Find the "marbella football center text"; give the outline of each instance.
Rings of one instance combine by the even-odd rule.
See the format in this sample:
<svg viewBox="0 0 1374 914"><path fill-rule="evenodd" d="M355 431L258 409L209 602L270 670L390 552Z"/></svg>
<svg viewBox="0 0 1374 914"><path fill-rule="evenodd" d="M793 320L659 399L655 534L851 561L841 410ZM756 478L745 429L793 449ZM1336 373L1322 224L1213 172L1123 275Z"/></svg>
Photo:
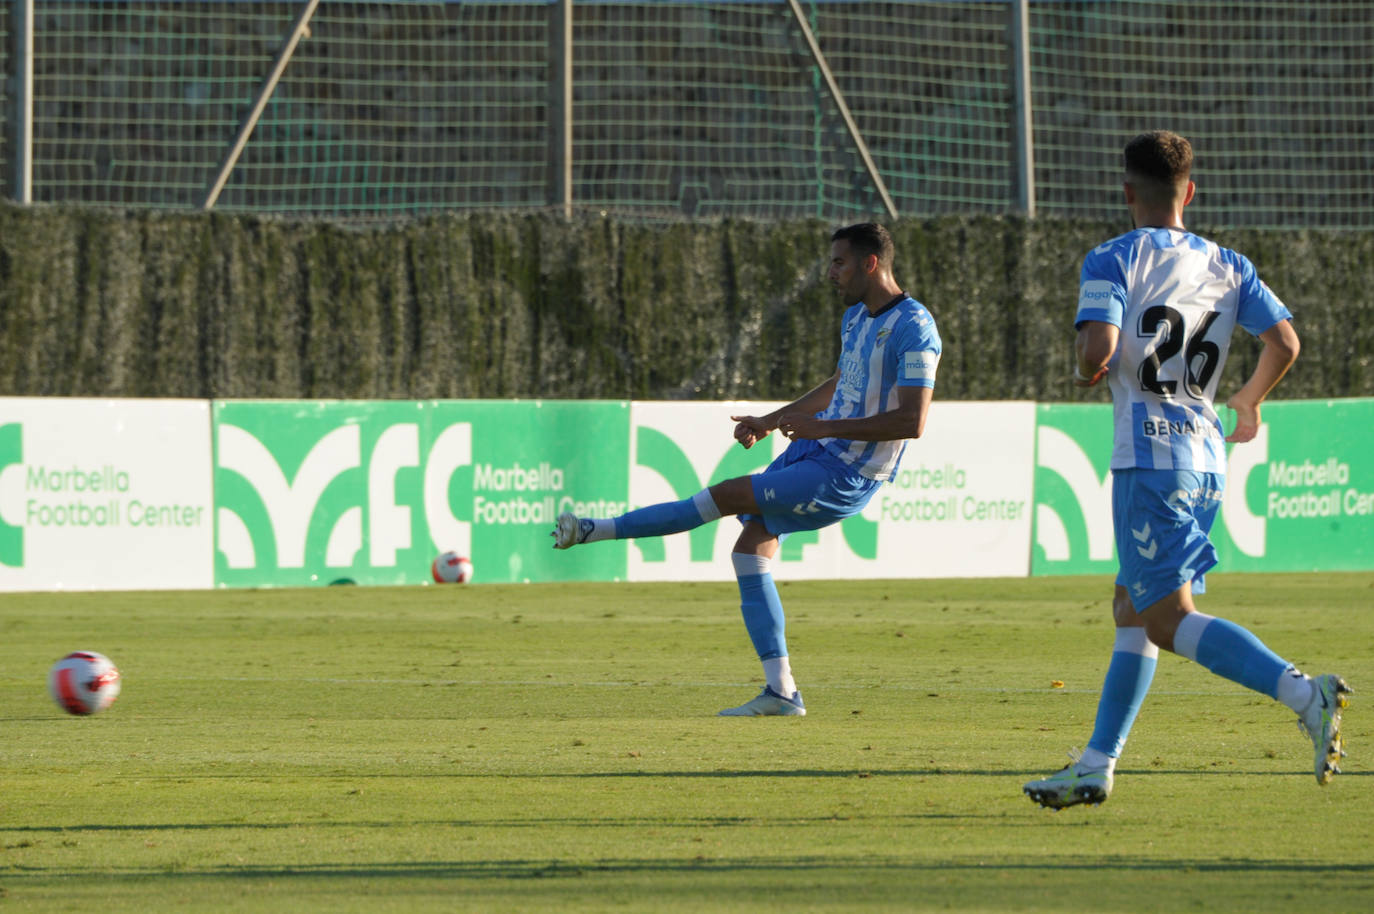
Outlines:
<svg viewBox="0 0 1374 914"><path fill-rule="evenodd" d="M553 524L560 513L570 512L581 517L605 518L625 513L628 503L609 499L578 500L565 492L565 469L542 462L531 468L517 463L507 467L498 467L491 464L475 464L473 478L473 522L487 525L526 525Z"/></svg>

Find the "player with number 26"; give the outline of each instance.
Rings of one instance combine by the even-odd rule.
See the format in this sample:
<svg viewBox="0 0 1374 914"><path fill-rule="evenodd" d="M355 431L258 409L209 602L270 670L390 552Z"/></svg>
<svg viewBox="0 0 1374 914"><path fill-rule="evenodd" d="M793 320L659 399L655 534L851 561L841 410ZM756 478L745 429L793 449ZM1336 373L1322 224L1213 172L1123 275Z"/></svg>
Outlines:
<svg viewBox="0 0 1374 914"><path fill-rule="evenodd" d="M1112 607L1117 632L1088 748L1060 772L1025 784L1024 793L1050 808L1105 802L1112 789L1116 762L1151 683L1160 648L1190 659L1213 673L1275 699L1295 711L1315 750L1314 772L1319 785L1330 782L1342 754L1341 715L1350 689L1339 675L1306 676L1240 625L1196 611L1192 595L1204 592L1204 573L1218 563L1209 535L1225 485L1226 442L1250 442L1260 429L1260 405L1297 358L1299 343L1288 309L1259 278L1250 259L1184 229L1183 210L1194 198L1191 143L1173 132L1156 131L1135 136L1124 148L1124 196L1136 228L1093 249L1083 262L1078 300L1075 383L1089 387L1106 378L1113 398L1115 431L1111 462L1113 519L1119 564ZM1236 428L1226 436L1213 402L1236 324L1261 340L1261 351L1254 372L1227 403L1236 412Z"/></svg>

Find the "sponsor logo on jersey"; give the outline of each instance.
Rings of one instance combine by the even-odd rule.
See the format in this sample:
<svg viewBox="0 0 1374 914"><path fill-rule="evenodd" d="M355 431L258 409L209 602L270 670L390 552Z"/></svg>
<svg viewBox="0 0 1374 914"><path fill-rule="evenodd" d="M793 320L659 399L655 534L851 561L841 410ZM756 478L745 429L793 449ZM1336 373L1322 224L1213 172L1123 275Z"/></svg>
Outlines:
<svg viewBox="0 0 1374 914"><path fill-rule="evenodd" d="M1202 487L1189 490L1183 489L1176 489L1168 495L1167 500L1170 505L1176 508L1197 509L1208 508L1214 503L1221 502L1223 495L1223 490L1211 487Z"/></svg>
<svg viewBox="0 0 1374 914"><path fill-rule="evenodd" d="M935 376L939 359L938 354L932 351L915 351L905 353L902 374L903 379L910 380L933 380Z"/></svg>
<svg viewBox="0 0 1374 914"><path fill-rule="evenodd" d="M1105 280L1089 280L1082 283L1080 289L1079 304L1080 308L1086 305L1106 305L1113 299L1116 287L1112 282Z"/></svg>

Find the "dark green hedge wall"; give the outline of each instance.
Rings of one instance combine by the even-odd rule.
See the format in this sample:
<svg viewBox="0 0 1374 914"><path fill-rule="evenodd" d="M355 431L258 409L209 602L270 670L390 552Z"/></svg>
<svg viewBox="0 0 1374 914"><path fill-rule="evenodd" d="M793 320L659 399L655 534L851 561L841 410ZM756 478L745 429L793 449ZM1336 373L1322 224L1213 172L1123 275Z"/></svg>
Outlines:
<svg viewBox="0 0 1374 914"><path fill-rule="evenodd" d="M836 359L839 305L824 278L830 226L817 222L646 225L589 216L570 223L545 215L460 215L365 227L240 216L17 207L0 205L0 395L336 398L790 399L829 375ZM946 218L897 222L898 279L935 314L946 346L937 395L949 399L1080 399L1069 383L1078 267L1085 251L1127 225L999 218ZM1214 234L1213 238L1246 253L1295 314L1305 352L1279 393L1286 398L1374 396L1374 233L1248 232ZM1255 363L1256 345L1239 335L1221 389L1232 390Z"/></svg>

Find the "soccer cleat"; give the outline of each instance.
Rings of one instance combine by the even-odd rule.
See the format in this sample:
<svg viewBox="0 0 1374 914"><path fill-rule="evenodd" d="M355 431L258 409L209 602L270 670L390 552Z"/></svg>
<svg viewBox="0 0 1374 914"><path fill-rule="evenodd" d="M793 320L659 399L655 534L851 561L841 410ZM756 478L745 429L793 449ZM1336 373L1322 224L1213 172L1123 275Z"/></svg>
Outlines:
<svg viewBox="0 0 1374 914"><path fill-rule="evenodd" d="M717 716L804 716L806 712L800 691L794 691L788 699L766 685L764 689L759 695L742 705L720 711Z"/></svg>
<svg viewBox="0 0 1374 914"><path fill-rule="evenodd" d="M1299 727L1312 739L1315 752L1314 771L1318 784L1324 786L1339 772L1338 762L1345 755L1340 729L1343 709L1349 705L1347 695L1353 692L1342 678L1333 674L1325 674L1312 678L1313 696L1307 707L1299 715Z"/></svg>
<svg viewBox="0 0 1374 914"><path fill-rule="evenodd" d="M594 527L593 521L588 518L579 518L568 512L564 512L557 517L556 528L550 535L555 539L554 549L568 549L575 545L584 543Z"/></svg>
<svg viewBox="0 0 1374 914"><path fill-rule="evenodd" d="M1042 806L1056 810L1079 804L1101 804L1109 797L1113 784L1113 773L1107 769L1088 770L1080 767L1078 752L1070 752L1071 763L1048 777L1026 783L1022 789L1028 797Z"/></svg>

